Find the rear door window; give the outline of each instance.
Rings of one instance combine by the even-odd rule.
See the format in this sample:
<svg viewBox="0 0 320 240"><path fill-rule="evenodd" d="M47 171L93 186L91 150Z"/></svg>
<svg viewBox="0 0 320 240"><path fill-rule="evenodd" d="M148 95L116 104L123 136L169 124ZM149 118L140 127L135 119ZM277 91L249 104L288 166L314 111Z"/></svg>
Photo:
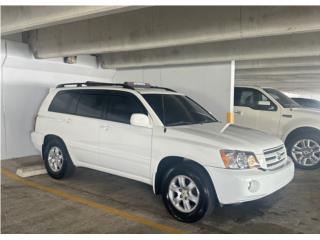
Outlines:
<svg viewBox="0 0 320 240"><path fill-rule="evenodd" d="M106 92L99 92L101 93L95 92L83 91L81 94L77 108L76 115L87 117L96 118L102 118L104 108L107 102L107 96Z"/></svg>

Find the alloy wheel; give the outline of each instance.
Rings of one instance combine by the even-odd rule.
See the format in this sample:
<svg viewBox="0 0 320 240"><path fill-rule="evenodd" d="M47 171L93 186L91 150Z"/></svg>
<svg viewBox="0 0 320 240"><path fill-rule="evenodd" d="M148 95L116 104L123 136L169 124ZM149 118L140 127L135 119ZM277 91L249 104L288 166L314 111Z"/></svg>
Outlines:
<svg viewBox="0 0 320 240"><path fill-rule="evenodd" d="M319 143L311 139L300 139L300 140L296 142L293 146L291 151L292 155L292 156L297 163L303 166L309 167L318 164L320 161L320 147Z"/></svg>
<svg viewBox="0 0 320 240"><path fill-rule="evenodd" d="M173 206L179 211L185 213L189 213L193 211L198 205L200 197L200 193L198 188L195 183L192 179L184 175L179 175L174 177L171 181L169 185L169 189L168 194L170 200Z"/></svg>
<svg viewBox="0 0 320 240"><path fill-rule="evenodd" d="M64 159L63 156L62 151L59 147L55 146L50 148L48 156L48 162L50 169L54 172L59 172L62 168Z"/></svg>

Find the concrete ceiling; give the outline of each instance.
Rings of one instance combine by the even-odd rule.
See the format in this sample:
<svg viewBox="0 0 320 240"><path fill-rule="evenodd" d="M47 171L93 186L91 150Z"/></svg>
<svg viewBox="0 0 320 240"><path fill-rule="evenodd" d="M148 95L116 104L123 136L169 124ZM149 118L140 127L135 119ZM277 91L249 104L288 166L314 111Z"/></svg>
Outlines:
<svg viewBox="0 0 320 240"><path fill-rule="evenodd" d="M107 15L119 13L141 8L142 7L130 6L1 6L1 35L7 35L26 31L68 23L97 17Z"/></svg>
<svg viewBox="0 0 320 240"><path fill-rule="evenodd" d="M272 85L282 88L301 88L320 91L320 7L316 6L307 7L299 6L292 7L288 6L174 6L138 7L126 6L57 7L2 7L2 35L18 32L24 32L24 38L29 44L36 58L46 58L79 55L84 54L93 54L97 56L103 68L132 68L150 66L215 62L231 60L236 60L236 78L239 83L257 83L261 85Z"/></svg>

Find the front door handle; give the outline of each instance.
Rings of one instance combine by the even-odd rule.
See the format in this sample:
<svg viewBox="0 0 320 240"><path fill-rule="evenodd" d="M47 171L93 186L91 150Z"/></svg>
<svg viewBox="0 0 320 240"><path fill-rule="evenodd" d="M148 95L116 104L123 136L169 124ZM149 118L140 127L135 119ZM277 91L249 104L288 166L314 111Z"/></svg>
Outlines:
<svg viewBox="0 0 320 240"><path fill-rule="evenodd" d="M239 110L235 110L234 113L237 114L242 115L243 112Z"/></svg>

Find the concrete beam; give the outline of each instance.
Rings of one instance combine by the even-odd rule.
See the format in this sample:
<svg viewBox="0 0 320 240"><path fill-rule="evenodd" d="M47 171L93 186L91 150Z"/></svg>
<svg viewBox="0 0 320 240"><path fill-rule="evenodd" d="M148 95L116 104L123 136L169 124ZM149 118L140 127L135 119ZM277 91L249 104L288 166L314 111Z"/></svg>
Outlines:
<svg viewBox="0 0 320 240"><path fill-rule="evenodd" d="M320 56L320 32L311 33L297 34L258 38L244 39L230 41L201 44L166 48L128 52L103 54L101 60L103 68L123 68L178 64L189 64L196 63L217 62L233 60L265 59L285 57L310 56Z"/></svg>
<svg viewBox="0 0 320 240"><path fill-rule="evenodd" d="M268 68L264 68L244 69L240 69L236 70L236 76L240 77L243 76L247 76L254 75L252 76L267 75L287 75L316 74L320 74L320 70L319 66L307 66L305 67L284 67Z"/></svg>
<svg viewBox="0 0 320 240"><path fill-rule="evenodd" d="M306 74L286 75L271 75L267 74L269 75L241 75L236 76L236 80L240 81L245 80L259 80L259 81L263 80L282 81L288 80L293 81L300 81L309 80L315 82L320 83L320 74Z"/></svg>
<svg viewBox="0 0 320 240"><path fill-rule="evenodd" d="M237 61L235 65L237 70L246 69L257 69L268 68L289 67L301 67L316 66L320 66L320 56L312 56L308 57L297 57L285 58L269 59L249 60Z"/></svg>
<svg viewBox="0 0 320 240"><path fill-rule="evenodd" d="M264 86L268 84L270 85L271 84L276 87L285 87L289 89L294 88L299 88L301 87L310 89L314 89L318 91L320 91L320 74L304 74L300 75L275 75L269 76L271 75L249 76L240 76L242 77L237 76L236 79L236 84L251 84Z"/></svg>
<svg viewBox="0 0 320 240"><path fill-rule="evenodd" d="M105 15L118 13L135 9L139 7L125 6L1 6L1 35L7 35L30 30L35 29L76 21Z"/></svg>
<svg viewBox="0 0 320 240"><path fill-rule="evenodd" d="M236 77L235 84L238 85L255 85L267 87L272 87L284 90L300 90L304 89L310 92L320 93L320 74L304 74L302 75L291 76L287 75L275 75L271 76L267 75L253 76L248 76Z"/></svg>
<svg viewBox="0 0 320 240"><path fill-rule="evenodd" d="M317 31L320 31L320 7L296 7L246 6L242 7L236 6L161 6L140 9L133 11L76 22L32 31L30 38L30 44L37 58L44 58L83 54L89 54L130 51L187 45L239 39Z"/></svg>

